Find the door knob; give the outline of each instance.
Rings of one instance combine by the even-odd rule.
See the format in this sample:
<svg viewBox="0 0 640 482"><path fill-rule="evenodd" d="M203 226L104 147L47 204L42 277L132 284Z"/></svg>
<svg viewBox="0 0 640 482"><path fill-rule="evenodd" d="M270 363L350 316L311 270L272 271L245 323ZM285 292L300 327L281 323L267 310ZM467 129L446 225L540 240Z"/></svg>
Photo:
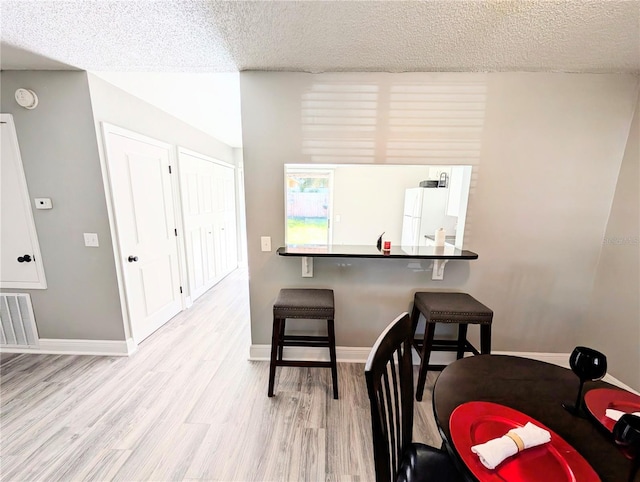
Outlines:
<svg viewBox="0 0 640 482"><path fill-rule="evenodd" d="M136 256L129 256L128 259L129 262L136 262L138 261L138 257Z"/></svg>
<svg viewBox="0 0 640 482"><path fill-rule="evenodd" d="M26 262L31 262L32 260L31 256L27 254L23 255L25 256L21 256L17 258L17 261L21 263Z"/></svg>

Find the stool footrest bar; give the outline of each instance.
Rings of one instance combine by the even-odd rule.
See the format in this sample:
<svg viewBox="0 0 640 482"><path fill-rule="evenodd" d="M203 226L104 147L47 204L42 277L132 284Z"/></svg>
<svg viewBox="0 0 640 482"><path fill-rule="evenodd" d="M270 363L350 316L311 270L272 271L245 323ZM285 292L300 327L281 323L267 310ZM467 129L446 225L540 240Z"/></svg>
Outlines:
<svg viewBox="0 0 640 482"><path fill-rule="evenodd" d="M310 367L331 368L332 366L331 362L316 361L294 360L276 360L275 365L285 367Z"/></svg>
<svg viewBox="0 0 640 482"><path fill-rule="evenodd" d="M303 340L297 341L290 341L286 340L281 342L281 346L290 347L296 347L294 346L302 347L323 347L328 348L330 345L328 341L315 341L311 340L307 341Z"/></svg>

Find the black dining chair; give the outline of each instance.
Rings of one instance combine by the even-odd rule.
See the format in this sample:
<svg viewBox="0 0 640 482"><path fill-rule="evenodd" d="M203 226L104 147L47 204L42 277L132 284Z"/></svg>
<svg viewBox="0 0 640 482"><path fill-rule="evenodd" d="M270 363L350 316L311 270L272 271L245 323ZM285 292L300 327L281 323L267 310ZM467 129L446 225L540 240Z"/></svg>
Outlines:
<svg viewBox="0 0 640 482"><path fill-rule="evenodd" d="M413 417L413 371L411 349L413 330L412 322L408 313L404 313L394 320L379 337L369 355L365 368L365 377L370 401L376 482L420 482L439 481L446 482L463 480L445 451L419 443L412 443Z"/></svg>

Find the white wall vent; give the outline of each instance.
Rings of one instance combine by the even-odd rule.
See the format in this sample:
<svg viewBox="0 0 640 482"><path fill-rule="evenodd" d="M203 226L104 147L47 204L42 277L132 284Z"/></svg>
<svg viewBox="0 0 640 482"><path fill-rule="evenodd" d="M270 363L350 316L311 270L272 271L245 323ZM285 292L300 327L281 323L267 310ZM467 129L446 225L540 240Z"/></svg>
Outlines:
<svg viewBox="0 0 640 482"><path fill-rule="evenodd" d="M4 347L25 347L38 345L38 335L30 295L21 293L19 294L0 294L0 345Z"/></svg>

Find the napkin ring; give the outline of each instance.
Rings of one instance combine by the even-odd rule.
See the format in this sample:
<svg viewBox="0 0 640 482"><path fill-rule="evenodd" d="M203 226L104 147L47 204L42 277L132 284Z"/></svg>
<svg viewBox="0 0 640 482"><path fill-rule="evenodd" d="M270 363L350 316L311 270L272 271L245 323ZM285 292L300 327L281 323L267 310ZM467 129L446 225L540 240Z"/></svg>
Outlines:
<svg viewBox="0 0 640 482"><path fill-rule="evenodd" d="M524 443L522 439L517 433L510 431L505 434L505 436L506 436L513 440L516 445L517 445L518 451L519 452L523 451L525 447Z"/></svg>

